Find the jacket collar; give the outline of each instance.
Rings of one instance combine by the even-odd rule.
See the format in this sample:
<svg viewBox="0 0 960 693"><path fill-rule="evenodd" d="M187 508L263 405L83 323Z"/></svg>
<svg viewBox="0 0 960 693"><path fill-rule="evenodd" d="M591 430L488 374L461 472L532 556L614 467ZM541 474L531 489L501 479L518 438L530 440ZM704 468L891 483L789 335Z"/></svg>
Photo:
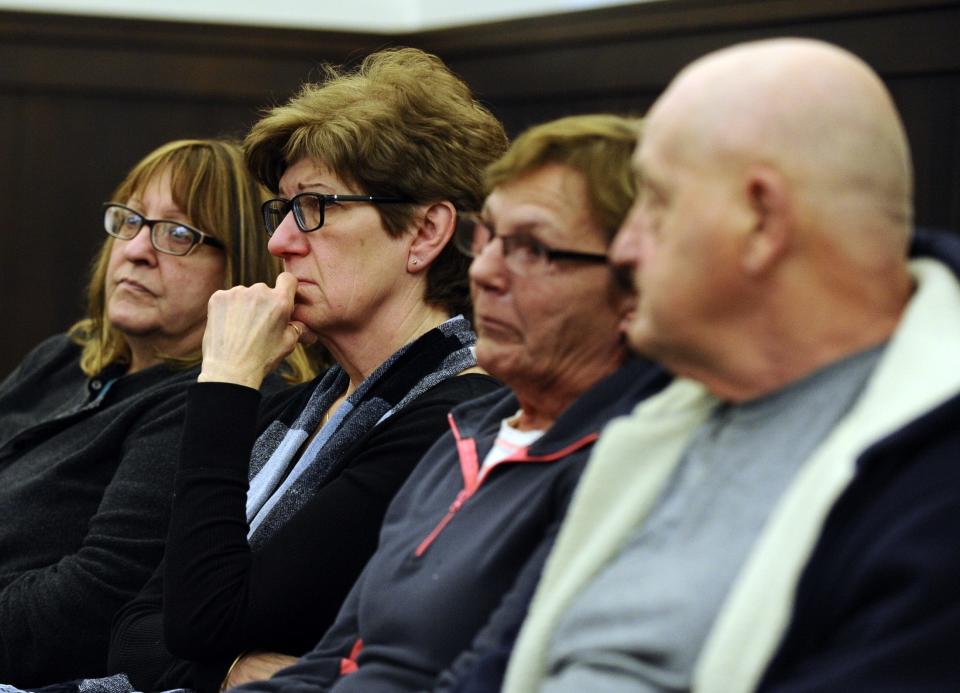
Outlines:
<svg viewBox="0 0 960 693"><path fill-rule="evenodd" d="M633 406L646 397L659 391L669 383L670 377L662 368L648 360L637 357L628 357L626 361L614 372L596 383L581 395L563 412L549 429L527 451L532 456L548 456L561 451L592 433L599 433L605 424L613 417L629 413ZM519 406L518 400L507 387L456 407L449 416L463 438L497 434L502 420L515 414Z"/></svg>

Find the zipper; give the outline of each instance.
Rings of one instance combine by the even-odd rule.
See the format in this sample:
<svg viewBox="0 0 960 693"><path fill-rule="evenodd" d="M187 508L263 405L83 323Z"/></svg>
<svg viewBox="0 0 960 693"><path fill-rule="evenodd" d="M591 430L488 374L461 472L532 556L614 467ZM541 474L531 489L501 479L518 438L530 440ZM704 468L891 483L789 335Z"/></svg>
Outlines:
<svg viewBox="0 0 960 693"><path fill-rule="evenodd" d="M446 514L437 525L418 546L415 552L415 557L420 557L449 523L467 500L472 494L465 489L459 492L456 498L449 508Z"/></svg>
<svg viewBox="0 0 960 693"><path fill-rule="evenodd" d="M421 557L439 535L477 490L483 481L494 468L509 462L550 462L567 456L573 452L597 440L600 434L594 432L589 434L562 449L550 454L533 457L526 454L526 449L520 450L517 455L508 457L491 466L479 473L479 463L475 440L471 438L463 438L453 418L452 414L448 414L448 421L455 439L457 451L465 487L459 492L444 516L429 534L423 539L414 552L415 557Z"/></svg>

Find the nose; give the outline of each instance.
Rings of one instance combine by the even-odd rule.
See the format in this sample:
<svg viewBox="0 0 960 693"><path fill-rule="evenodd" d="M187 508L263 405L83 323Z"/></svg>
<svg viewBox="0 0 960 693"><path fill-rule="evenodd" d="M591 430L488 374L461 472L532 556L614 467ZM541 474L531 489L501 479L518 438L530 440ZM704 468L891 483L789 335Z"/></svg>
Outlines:
<svg viewBox="0 0 960 693"><path fill-rule="evenodd" d="M142 262L151 265L155 265L157 260L157 251L153 248L151 240L151 227L145 223L133 238L128 240L115 239L114 243L119 243L123 244L122 250L125 258L132 262Z"/></svg>
<svg viewBox="0 0 960 693"><path fill-rule="evenodd" d="M478 286L494 290L504 290L508 284L509 274L506 268L502 245L495 236L490 242L486 244L472 260L469 270L469 276L472 283Z"/></svg>
<svg viewBox="0 0 960 693"><path fill-rule="evenodd" d="M268 250L272 255L282 258L286 256L305 255L309 252L310 247L305 233L301 232L296 224L292 210L289 210L268 241ZM322 232L318 228L314 233Z"/></svg>
<svg viewBox="0 0 960 693"><path fill-rule="evenodd" d="M642 240L644 224L644 215L639 202L635 202L629 211L615 237L610 249L609 256L614 265L624 267L634 267L640 264L642 245Z"/></svg>

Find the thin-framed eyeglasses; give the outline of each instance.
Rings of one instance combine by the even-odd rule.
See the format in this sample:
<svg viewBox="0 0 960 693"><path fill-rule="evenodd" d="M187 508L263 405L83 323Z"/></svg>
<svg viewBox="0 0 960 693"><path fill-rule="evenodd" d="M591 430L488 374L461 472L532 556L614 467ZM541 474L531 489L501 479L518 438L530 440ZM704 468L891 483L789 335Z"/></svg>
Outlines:
<svg viewBox="0 0 960 693"><path fill-rule="evenodd" d="M608 262L608 255L553 248L543 243L528 233L518 232L507 235L497 233L495 227L478 214L460 212L458 216L454 237L455 246L467 256L473 258L481 254L486 246L496 239L501 241L505 265L513 273L519 275L529 275L545 271L555 261L570 261L603 264Z"/></svg>
<svg viewBox="0 0 960 693"><path fill-rule="evenodd" d="M107 202L103 204L104 216L104 228L107 234L121 240L132 240L145 225L150 228L150 243L157 252L178 256L188 255L197 245L204 244L221 249L225 248L223 243L212 236L179 221L149 219L134 209L114 202Z"/></svg>
<svg viewBox="0 0 960 693"><path fill-rule="evenodd" d="M302 232L310 232L321 228L324 224L326 207L344 202L363 202L376 204L393 203L409 203L413 201L407 197L351 194L322 194L310 192L296 194L292 199L276 198L268 200L261 206L265 230L268 236L272 235L292 209L297 227Z"/></svg>

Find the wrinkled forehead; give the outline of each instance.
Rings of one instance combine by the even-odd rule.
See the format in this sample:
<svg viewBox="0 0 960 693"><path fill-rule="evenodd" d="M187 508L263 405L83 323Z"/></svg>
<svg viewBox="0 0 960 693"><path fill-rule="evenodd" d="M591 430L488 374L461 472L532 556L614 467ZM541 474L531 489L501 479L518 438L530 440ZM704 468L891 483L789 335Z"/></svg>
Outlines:
<svg viewBox="0 0 960 693"><path fill-rule="evenodd" d="M301 192L314 192L324 194L366 193L364 187L360 184L348 173L336 169L325 159L313 156L303 156L294 160L285 167L277 182L278 192L283 197L292 197Z"/></svg>
<svg viewBox="0 0 960 693"><path fill-rule="evenodd" d="M504 233L523 232L532 233L542 239L560 239L571 240L601 234L591 215L585 179L581 173L566 165L552 163L495 187L488 196L483 207L484 217Z"/></svg>

